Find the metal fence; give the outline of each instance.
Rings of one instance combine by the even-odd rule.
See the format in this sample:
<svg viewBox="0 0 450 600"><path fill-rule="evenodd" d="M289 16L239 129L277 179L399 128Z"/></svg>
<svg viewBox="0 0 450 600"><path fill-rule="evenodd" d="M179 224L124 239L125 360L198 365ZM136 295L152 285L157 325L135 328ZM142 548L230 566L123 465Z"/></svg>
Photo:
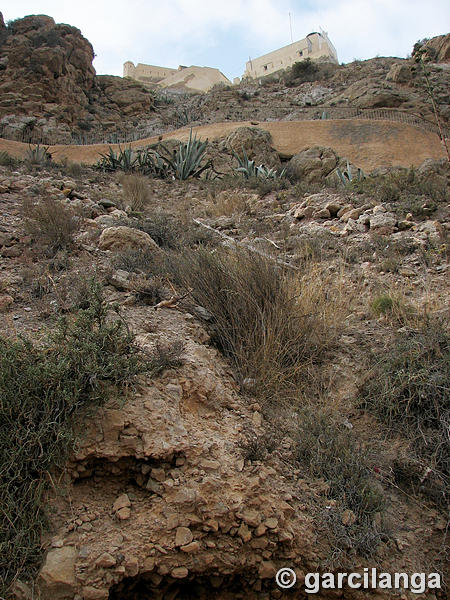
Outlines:
<svg viewBox="0 0 450 600"><path fill-rule="evenodd" d="M88 132L68 134L64 137L60 134L50 135L45 135L31 129L26 129L19 131L10 132L7 125L0 125L0 138L18 141L31 144L56 145L54 144L73 145L112 144L120 143L124 144L141 139L158 135L163 132L161 130L155 131L155 128L141 128L137 129L125 128L111 132L106 132L97 130ZM384 120L405 123L436 134L440 136L439 128L436 124L418 115L395 109L361 109L349 107L313 107L300 109L290 115L295 120L342 119ZM449 129L444 127L443 134L445 138L449 138Z"/></svg>

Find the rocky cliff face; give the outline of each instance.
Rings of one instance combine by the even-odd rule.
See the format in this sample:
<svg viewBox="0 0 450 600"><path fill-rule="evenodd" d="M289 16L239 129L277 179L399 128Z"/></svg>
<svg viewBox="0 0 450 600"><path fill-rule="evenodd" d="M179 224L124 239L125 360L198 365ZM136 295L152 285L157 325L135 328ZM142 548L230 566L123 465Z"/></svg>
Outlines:
<svg viewBox="0 0 450 600"><path fill-rule="evenodd" d="M0 22L0 132L12 138L16 132L18 138L29 133L56 136L55 142L65 142L74 133L84 133L94 128L110 131L122 125L123 119L151 112L154 97L138 83L126 81L118 77L97 77L93 65L94 51L89 41L85 39L77 28L63 24L57 24L50 16L36 15L17 20L5 26L2 18Z"/></svg>

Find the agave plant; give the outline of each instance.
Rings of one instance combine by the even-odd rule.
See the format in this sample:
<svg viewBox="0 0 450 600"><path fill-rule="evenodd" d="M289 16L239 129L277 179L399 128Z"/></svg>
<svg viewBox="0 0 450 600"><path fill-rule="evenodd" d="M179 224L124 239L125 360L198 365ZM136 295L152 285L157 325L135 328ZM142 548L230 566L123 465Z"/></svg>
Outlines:
<svg viewBox="0 0 450 600"><path fill-rule="evenodd" d="M101 158L97 163L96 167L101 170L111 172L119 170L122 170L126 172L131 172L135 170L138 163L138 153L130 147L123 150L119 146L119 151L116 153L110 146L108 154L100 154Z"/></svg>
<svg viewBox="0 0 450 600"><path fill-rule="evenodd" d="M358 168L354 173L348 160L347 159L347 168L343 171L339 168L336 169L336 172L341 183L345 186L352 183L354 181L360 181L366 177L362 169Z"/></svg>
<svg viewBox="0 0 450 600"><path fill-rule="evenodd" d="M274 179L285 177L286 169L283 169L280 173L274 168L269 168L262 164L257 167L255 161L249 159L243 147L242 149L243 158L234 152L232 153L238 162L238 167L234 170L242 175L247 179L251 178Z"/></svg>
<svg viewBox="0 0 450 600"><path fill-rule="evenodd" d="M164 159L172 169L175 178L181 180L185 180L191 177L200 177L201 174L212 166L211 161L207 161L203 166L201 164L204 158L208 141L202 142L195 137L193 138L191 128L188 143L180 143L178 148L174 151L170 157L163 157Z"/></svg>
<svg viewBox="0 0 450 600"><path fill-rule="evenodd" d="M25 161L33 165L38 165L42 166L48 164L52 160L52 156L49 151L49 147L40 146L39 144L33 147L30 144L25 156Z"/></svg>
<svg viewBox="0 0 450 600"><path fill-rule="evenodd" d="M161 156L157 151L147 148L138 151L137 162L137 170L144 175L164 179L169 178L172 172L171 168L166 159Z"/></svg>

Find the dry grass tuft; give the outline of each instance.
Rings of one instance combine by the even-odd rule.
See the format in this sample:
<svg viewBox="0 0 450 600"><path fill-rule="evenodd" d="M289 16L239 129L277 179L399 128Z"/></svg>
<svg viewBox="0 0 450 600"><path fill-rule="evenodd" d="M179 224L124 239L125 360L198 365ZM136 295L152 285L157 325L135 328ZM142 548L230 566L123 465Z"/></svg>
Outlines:
<svg viewBox="0 0 450 600"><path fill-rule="evenodd" d="M129 207L134 211L143 211L150 202L151 198L150 189L148 183L148 178L140 175L136 175L122 175L118 178L123 188L124 200L124 205Z"/></svg>
<svg viewBox="0 0 450 600"><path fill-rule="evenodd" d="M335 343L342 307L342 296L335 277L325 276L318 267L305 267L303 274L283 270L272 261L255 254L242 250L230 252L223 250L212 252L202 249L178 255L169 260L169 268L177 284L193 290L192 295L196 303L202 306L213 316L211 329L212 339L220 349L233 363L240 383L249 378L255 379L255 391L267 400L281 400L287 393L295 394L322 360L326 352Z"/></svg>
<svg viewBox="0 0 450 600"><path fill-rule="evenodd" d="M41 246L45 253L51 256L55 255L59 250L71 248L74 242L74 235L79 226L79 219L71 209L60 201L49 196L43 198L36 202L28 198L24 199L22 206L23 217L26 231L30 234L38 245Z"/></svg>

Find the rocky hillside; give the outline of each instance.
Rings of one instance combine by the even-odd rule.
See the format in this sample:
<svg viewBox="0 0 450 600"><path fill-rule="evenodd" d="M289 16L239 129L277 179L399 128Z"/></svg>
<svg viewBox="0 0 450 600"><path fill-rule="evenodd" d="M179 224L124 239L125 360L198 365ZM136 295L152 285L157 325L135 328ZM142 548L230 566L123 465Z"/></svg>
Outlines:
<svg viewBox="0 0 450 600"><path fill-rule="evenodd" d="M113 130L126 118L130 123L137 115L141 118L153 109L153 94L137 83L110 76L97 76L92 65L94 54L92 46L75 27L56 23L51 17L40 15L27 17L15 21L6 26L0 13L0 136L26 140L26 134L54 136L56 141L63 143L71 139L74 134L85 134L91 130Z"/></svg>
<svg viewBox="0 0 450 600"><path fill-rule="evenodd" d="M7 600L280 600L309 598L310 574L380 572L409 574L398 589L353 589L344 578L339 589L321 586L317 599L442 600L448 597L449 386L448 256L450 168L447 159L427 159L415 168L385 166L364 173L332 148L314 145L287 157L255 120L247 127L232 126L221 140L190 143L198 158L193 161L185 143L171 140L135 153L128 148L92 167L49 155L48 148L25 147L20 159L0 151L0 598ZM116 129L124 116L137 128L163 131L185 122L236 119L291 119L381 106L431 114L418 67L411 61L382 58L330 68L328 64L287 73L282 80L248 84L191 97L156 97L136 84L93 72L91 45L73 28L41 15L20 20L0 29L2 123L12 134L25 125L66 139L82 120ZM445 119L447 63L426 63ZM447 37L420 44L431 61L447 60ZM276 583L277 570L288 567L297 579L292 591ZM436 574L433 587L420 587L413 573ZM353 125L355 145L362 139Z"/></svg>
<svg viewBox="0 0 450 600"><path fill-rule="evenodd" d="M0 397L0 468L9 475L1 480L0 501L7 510L0 518L0 591L9 600L211 600L303 598L306 573L362 571L377 565L383 572L436 572L445 576L448 396L445 368L448 355L447 305L448 163L428 160L418 169L380 169L367 179L345 184L329 174L341 162L331 149L315 149L300 154L289 164L292 182L282 179L163 180L66 164L51 164L45 156L0 166ZM261 160L280 165L266 133L240 129L227 140L252 150L256 135ZM277 570L288 565L299 580L292 596L274 583ZM403 599L444 600L444 587L419 594L402 589ZM399 597L389 591L366 589L364 597L382 600ZM359 593L345 585L338 598L357 600ZM334 590L321 590L320 598L336 598ZM215 148L224 161L232 159L223 148Z"/></svg>
<svg viewBox="0 0 450 600"><path fill-rule="evenodd" d="M265 121L349 117L357 111L375 109L395 109L421 117L435 126L436 122L422 66L412 59L378 58L341 65L321 64L311 65L257 81L244 81L238 86L220 87L205 94L188 94L170 91L154 92L133 81L111 76L96 76L92 64L93 48L75 27L55 23L51 17L40 15L17 20L6 27L0 16L0 134L11 139L41 141L48 143L67 143L75 136L95 142L107 135L111 141L121 141L158 135L183 126L226 121L252 120ZM415 51L422 47L426 71L444 126L448 125L450 113L448 54L449 35L416 44ZM122 137L115 140L114 134Z"/></svg>

